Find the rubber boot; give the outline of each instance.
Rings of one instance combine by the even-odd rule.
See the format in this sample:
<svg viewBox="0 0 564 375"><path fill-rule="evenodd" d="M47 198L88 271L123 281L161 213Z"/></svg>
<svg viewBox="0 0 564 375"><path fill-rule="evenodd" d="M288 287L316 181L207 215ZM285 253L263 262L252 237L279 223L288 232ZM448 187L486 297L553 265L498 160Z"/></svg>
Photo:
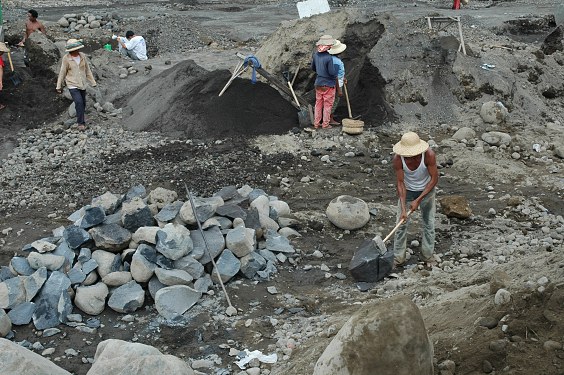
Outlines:
<svg viewBox="0 0 564 375"><path fill-rule="evenodd" d="M455 10L459 10L461 5L461 4L460 0L454 0L452 9Z"/></svg>

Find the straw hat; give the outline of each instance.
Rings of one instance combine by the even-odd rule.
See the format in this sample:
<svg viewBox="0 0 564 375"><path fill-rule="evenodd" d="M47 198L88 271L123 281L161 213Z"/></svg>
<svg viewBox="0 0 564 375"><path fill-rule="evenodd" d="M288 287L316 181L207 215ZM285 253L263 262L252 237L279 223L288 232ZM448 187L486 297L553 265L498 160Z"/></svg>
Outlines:
<svg viewBox="0 0 564 375"><path fill-rule="evenodd" d="M65 50L68 52L74 51L80 49L84 47L84 46L81 40L75 39L69 39L66 43Z"/></svg>
<svg viewBox="0 0 564 375"><path fill-rule="evenodd" d="M5 43L0 42L0 52L10 52L9 48L7 47Z"/></svg>
<svg viewBox="0 0 564 375"><path fill-rule="evenodd" d="M316 43L317 46L322 45L332 46L335 42L335 39L330 35L323 35Z"/></svg>
<svg viewBox="0 0 564 375"><path fill-rule="evenodd" d="M420 154L424 152L429 148L429 144L425 141L421 140L417 134L413 132L406 132L401 138L400 142L396 143L393 147L393 151L400 156L409 157L415 156Z"/></svg>
<svg viewBox="0 0 564 375"><path fill-rule="evenodd" d="M329 50L328 49L329 54L334 55L336 55L342 53L346 48L347 47L346 44L342 43L338 40L335 40L335 42Z"/></svg>

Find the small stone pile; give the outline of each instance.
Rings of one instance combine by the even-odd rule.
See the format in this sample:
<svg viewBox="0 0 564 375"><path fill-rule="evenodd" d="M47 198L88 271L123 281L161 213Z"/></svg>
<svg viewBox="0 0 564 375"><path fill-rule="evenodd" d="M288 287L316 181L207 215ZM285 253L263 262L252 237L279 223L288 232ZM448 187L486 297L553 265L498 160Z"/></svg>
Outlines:
<svg viewBox="0 0 564 375"><path fill-rule="evenodd" d="M177 320L206 293L213 294L212 284L228 281L237 275L258 281L269 280L277 271L277 262L292 261L296 251L288 239L300 234L290 227L297 222L291 217L289 204L247 185L238 189L233 186L224 187L210 198L194 197L194 211L189 200L185 202L179 200L175 191L157 188L147 193L143 186L136 185L123 195L106 192L68 217L74 224L54 229L52 237L43 238L26 245L22 250L29 253L28 257L14 256L8 266L0 267L0 315L10 320L10 324L25 325L32 321L38 330L53 328L60 323L85 327L72 318L73 304L85 314L98 315L108 306L119 313L132 313L145 304L145 295L148 290L160 315L166 319ZM203 236L197 225L202 222Z"/></svg>
<svg viewBox="0 0 564 375"><path fill-rule="evenodd" d="M57 22L58 25L63 28L65 32L74 32L79 31L82 29L98 29L100 28L110 30L117 30L117 24L119 20L117 16L109 14L99 15L95 15L90 13L76 14L64 14Z"/></svg>

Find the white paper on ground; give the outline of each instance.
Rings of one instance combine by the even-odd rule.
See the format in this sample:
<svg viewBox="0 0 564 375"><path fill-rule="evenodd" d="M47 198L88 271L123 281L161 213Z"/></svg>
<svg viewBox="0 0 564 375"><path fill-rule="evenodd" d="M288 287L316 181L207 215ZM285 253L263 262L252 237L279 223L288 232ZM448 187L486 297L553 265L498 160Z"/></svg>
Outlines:
<svg viewBox="0 0 564 375"><path fill-rule="evenodd" d="M261 351L257 350L251 352L247 349L245 349L246 356L240 360L235 362L239 367L241 369L245 369L245 365L255 358L258 358L260 362L272 364L277 362L277 355L276 353L269 355L264 355Z"/></svg>

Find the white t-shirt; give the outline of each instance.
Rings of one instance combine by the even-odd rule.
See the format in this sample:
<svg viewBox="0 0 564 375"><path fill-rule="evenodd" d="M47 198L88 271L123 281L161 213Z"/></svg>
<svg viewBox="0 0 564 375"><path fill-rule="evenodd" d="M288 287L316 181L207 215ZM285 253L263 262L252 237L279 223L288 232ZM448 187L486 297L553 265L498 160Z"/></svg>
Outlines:
<svg viewBox="0 0 564 375"><path fill-rule="evenodd" d="M130 39L124 38L124 43L127 49L132 51L140 60L148 60L146 49L146 44L145 39L141 36L135 36Z"/></svg>

